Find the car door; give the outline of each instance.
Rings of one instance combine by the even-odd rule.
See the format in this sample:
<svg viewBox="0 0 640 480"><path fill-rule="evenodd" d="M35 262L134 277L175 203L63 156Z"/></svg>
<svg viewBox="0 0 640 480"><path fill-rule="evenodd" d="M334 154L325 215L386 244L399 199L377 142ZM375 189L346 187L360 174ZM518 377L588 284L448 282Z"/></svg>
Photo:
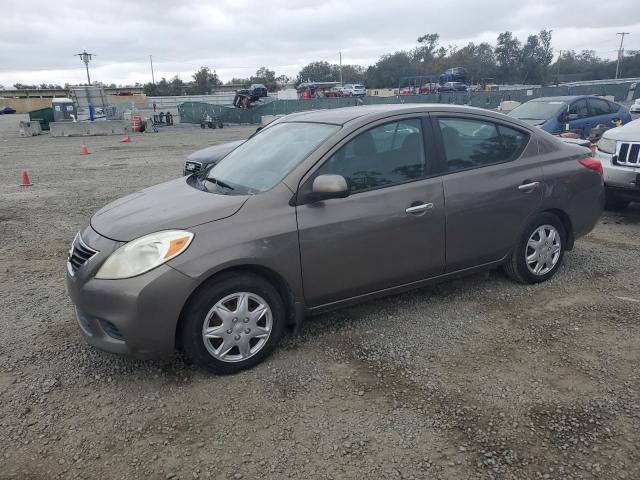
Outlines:
<svg viewBox="0 0 640 480"><path fill-rule="evenodd" d="M590 115L591 124L589 130L599 124L604 124L608 128L612 128L614 125L611 120L616 116L611 113L610 105L606 100L598 98L589 98L588 100L591 117ZM585 137L587 136L589 132L585 132Z"/></svg>
<svg viewBox="0 0 640 480"><path fill-rule="evenodd" d="M348 197L298 205L296 209L299 229L299 242L305 300L311 308L409 283L440 274L444 271L445 252L444 231L444 204L441 178L435 173L433 144L425 134L424 125L430 132L430 124L419 117L377 122L355 132L333 149L318 169L308 174L301 183L300 191L307 189L318 175L329 174L343 175L351 191Z"/></svg>
<svg viewBox="0 0 640 480"><path fill-rule="evenodd" d="M446 226L446 272L452 272L500 260L506 256L516 243L528 219L541 206L543 171L536 163L537 145L530 140L530 132L492 118L476 115L443 113L432 116L440 158L442 163Z"/></svg>

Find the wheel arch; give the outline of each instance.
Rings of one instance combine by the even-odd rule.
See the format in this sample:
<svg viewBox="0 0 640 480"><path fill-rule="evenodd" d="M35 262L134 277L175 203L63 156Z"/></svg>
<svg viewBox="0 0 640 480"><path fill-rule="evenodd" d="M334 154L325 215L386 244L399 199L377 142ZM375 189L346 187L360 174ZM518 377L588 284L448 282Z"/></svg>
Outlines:
<svg viewBox="0 0 640 480"><path fill-rule="evenodd" d="M233 273L246 273L256 275L262 278L274 286L281 298L285 307L285 312L287 319L287 325L294 326L295 329L299 328L302 321L301 309L296 301L292 289L286 280L279 273L268 267L262 265L252 264L230 266L218 271L203 279L200 283L191 293L185 302L181 309L174 334L176 347L180 348L181 341L180 337L181 325L184 320L187 308L195 295L222 275Z"/></svg>
<svg viewBox="0 0 640 480"><path fill-rule="evenodd" d="M552 214L558 218L561 222L565 230L566 240L566 246L565 250L572 250L574 245L575 238L574 236L573 225L570 216L563 209L557 208L551 208L540 212L543 213L548 213Z"/></svg>

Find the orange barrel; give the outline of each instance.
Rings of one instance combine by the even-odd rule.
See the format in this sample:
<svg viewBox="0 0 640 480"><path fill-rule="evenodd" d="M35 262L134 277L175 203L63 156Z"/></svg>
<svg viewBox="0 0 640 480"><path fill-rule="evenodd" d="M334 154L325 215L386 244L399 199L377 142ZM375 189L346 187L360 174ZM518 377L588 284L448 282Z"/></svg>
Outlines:
<svg viewBox="0 0 640 480"><path fill-rule="evenodd" d="M140 131L141 121L142 119L140 115L133 115L131 116L132 126L132 131L134 132L138 132Z"/></svg>

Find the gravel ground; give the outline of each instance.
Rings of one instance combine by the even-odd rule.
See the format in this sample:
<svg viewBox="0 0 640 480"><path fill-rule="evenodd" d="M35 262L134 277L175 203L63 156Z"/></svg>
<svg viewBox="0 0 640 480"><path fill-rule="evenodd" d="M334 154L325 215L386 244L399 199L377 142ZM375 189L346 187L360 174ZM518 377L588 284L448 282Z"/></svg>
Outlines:
<svg viewBox="0 0 640 480"><path fill-rule="evenodd" d="M132 144L119 143L119 137L86 138L91 155L81 156L79 138L18 138L16 115L0 117L0 321L0 478L303 479L543 479L640 478L640 299L639 286L640 204L620 214L606 214L596 229L565 257L565 264L554 279L540 286L517 286L497 271L477 275L331 313L310 320L299 337L288 337L268 361L249 371L226 377L210 376L176 358L143 362L104 353L87 346L80 336L64 283L66 251L81 223L97 208L121 195L179 176L185 154L210 144L249 136L254 128L238 127L204 131L192 126L177 126L157 133L133 136ZM35 186L19 188L20 171L27 169Z"/></svg>

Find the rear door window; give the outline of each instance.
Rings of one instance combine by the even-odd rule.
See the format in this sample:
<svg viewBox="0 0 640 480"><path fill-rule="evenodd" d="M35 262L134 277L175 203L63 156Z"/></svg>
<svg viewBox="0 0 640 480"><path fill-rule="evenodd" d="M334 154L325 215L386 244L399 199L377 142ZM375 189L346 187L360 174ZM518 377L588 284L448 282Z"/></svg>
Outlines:
<svg viewBox="0 0 640 480"><path fill-rule="evenodd" d="M591 110L593 116L606 115L610 114L610 109L609 104L606 100L594 98L590 98L589 103Z"/></svg>
<svg viewBox="0 0 640 480"><path fill-rule="evenodd" d="M441 134L446 162L447 171L451 172L511 161L519 157L528 142L529 134L497 123L482 120L459 118L438 118L438 124Z"/></svg>

